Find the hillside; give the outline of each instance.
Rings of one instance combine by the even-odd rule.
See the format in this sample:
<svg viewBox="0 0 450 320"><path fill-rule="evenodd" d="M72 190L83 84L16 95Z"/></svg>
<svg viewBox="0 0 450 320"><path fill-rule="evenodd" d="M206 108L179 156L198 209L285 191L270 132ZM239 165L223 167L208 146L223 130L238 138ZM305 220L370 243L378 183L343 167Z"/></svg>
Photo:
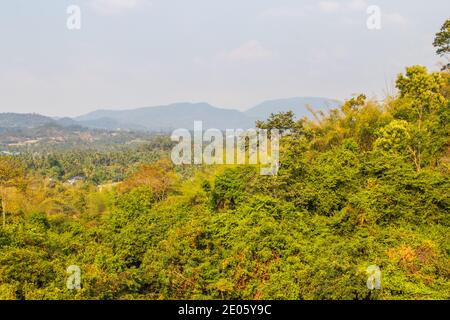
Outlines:
<svg viewBox="0 0 450 320"><path fill-rule="evenodd" d="M120 145L132 143L136 141L145 141L150 138L150 134L143 132L121 131L112 131L100 129L96 129L79 126L62 126L55 122L50 122L45 124L33 127L29 122L30 127L23 127L23 123L17 123L17 126L21 125L22 127L0 128L0 151L38 151L58 149L67 149L87 147L92 147L101 148L116 145Z"/></svg>
<svg viewBox="0 0 450 320"><path fill-rule="evenodd" d="M36 127L55 122L52 118L37 114L29 114L7 113L0 113L0 128L32 128Z"/></svg>

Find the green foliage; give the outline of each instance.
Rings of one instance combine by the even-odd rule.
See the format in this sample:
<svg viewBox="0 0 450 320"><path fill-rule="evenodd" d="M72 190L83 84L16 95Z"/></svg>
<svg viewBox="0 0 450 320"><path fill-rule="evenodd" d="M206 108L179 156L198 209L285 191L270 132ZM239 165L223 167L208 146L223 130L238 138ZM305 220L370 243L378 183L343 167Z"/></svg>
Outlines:
<svg viewBox="0 0 450 320"><path fill-rule="evenodd" d="M211 195L211 207L216 210L221 209L234 209L246 196L245 189L249 182L256 173L255 169L251 167L237 167L239 168L226 169L224 173L216 177L214 188Z"/></svg>

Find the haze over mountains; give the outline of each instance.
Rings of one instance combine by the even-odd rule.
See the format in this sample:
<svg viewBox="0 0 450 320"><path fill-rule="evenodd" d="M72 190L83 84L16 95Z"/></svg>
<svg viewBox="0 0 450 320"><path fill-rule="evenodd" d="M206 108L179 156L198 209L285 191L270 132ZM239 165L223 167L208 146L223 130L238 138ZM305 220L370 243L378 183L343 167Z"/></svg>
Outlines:
<svg viewBox="0 0 450 320"><path fill-rule="evenodd" d="M250 128L254 126L256 120L265 120L273 113L292 110L298 118L312 116L306 106L310 106L316 110L325 110L337 107L341 102L332 99L313 97L296 97L298 98L282 99L266 101L251 108L246 111L242 111L215 107L207 103L176 103L164 106L147 107L129 110L99 110L74 118L55 118L47 117L37 114L22 114L6 113L0 114L0 128L32 128L50 124L66 127L82 127L94 129L101 129L115 131L120 130L162 132L168 132L177 128L192 129L194 121L199 120L203 121L203 128L231 129L236 128Z"/></svg>

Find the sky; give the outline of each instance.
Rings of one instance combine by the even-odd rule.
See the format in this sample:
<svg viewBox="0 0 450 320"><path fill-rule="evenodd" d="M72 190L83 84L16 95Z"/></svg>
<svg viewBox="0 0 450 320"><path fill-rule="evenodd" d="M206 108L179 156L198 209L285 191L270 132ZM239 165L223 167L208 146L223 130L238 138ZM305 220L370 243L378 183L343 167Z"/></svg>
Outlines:
<svg viewBox="0 0 450 320"><path fill-rule="evenodd" d="M432 45L434 36L446 19L450 18L450 0L423 1L399 0L329 0L325 1L293 0L11 0L0 1L0 112L39 113L54 116L76 116L98 109L126 109L182 102L207 102L215 106L245 110L265 100L301 96L318 96L344 100L359 92L378 99L394 93L396 76L408 65L422 64L434 71L439 69L439 60ZM367 20L373 16L367 13L368 7L374 5L380 9L380 29L368 29ZM75 4L80 10L80 29L70 30L67 25L75 16L66 9Z"/></svg>

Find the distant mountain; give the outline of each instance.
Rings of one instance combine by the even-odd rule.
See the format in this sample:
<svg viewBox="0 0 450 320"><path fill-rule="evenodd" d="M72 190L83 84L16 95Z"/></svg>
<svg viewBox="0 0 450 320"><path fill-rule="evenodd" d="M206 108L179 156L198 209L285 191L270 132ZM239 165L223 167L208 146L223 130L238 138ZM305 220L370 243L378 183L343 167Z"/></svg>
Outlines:
<svg viewBox="0 0 450 320"><path fill-rule="evenodd" d="M195 120L202 120L204 128L216 128L220 129L233 128L249 128L253 126L255 119L245 115L241 112L237 110L217 108L205 103L177 103L164 106L149 107L130 110L115 111L109 110L99 110L80 117L75 118L78 122L91 125L96 125L109 119L109 125L116 123L118 129L129 128L150 130L151 131L170 131L177 128L181 128L192 129Z"/></svg>
<svg viewBox="0 0 450 320"><path fill-rule="evenodd" d="M324 110L334 108L341 104L339 101L325 98L307 97L299 97L295 98L274 100L264 102L244 112L232 109L217 108L206 103L179 103L162 106L148 107L136 109L115 111L113 110L98 110L74 119L79 123L89 127L116 130L120 129L127 130L170 131L177 128L183 128L192 129L195 120L202 120L204 128L215 128L219 129L234 128L250 128L254 126L256 120L265 120L273 113L292 110L296 114L297 118L312 116L305 106L309 105L316 110Z"/></svg>
<svg viewBox="0 0 450 320"><path fill-rule="evenodd" d="M294 97L296 98L280 99L266 101L255 106L244 112L248 116L262 120L267 119L271 113L276 113L280 112L293 111L297 118L308 117L312 116L310 112L308 111L307 106L311 106L314 110L321 111L338 107L341 103L339 101L325 98L313 97Z"/></svg>
<svg viewBox="0 0 450 320"><path fill-rule="evenodd" d="M199 120L203 122L203 128L231 129L236 128L244 129L254 127L256 120L265 120L273 113L292 110L298 118L305 117L312 117L306 106L310 106L315 110L327 110L341 105L339 101L330 99L313 97L296 97L298 98L282 99L266 101L253 107L246 111L240 111L232 109L218 108L206 103L178 103L162 106L149 107L127 110L99 110L74 118L52 118L37 114L0 113L0 130L11 129L31 129L51 125L78 131L80 128L99 129L113 131L134 131L167 132L180 128L193 129L194 121Z"/></svg>

